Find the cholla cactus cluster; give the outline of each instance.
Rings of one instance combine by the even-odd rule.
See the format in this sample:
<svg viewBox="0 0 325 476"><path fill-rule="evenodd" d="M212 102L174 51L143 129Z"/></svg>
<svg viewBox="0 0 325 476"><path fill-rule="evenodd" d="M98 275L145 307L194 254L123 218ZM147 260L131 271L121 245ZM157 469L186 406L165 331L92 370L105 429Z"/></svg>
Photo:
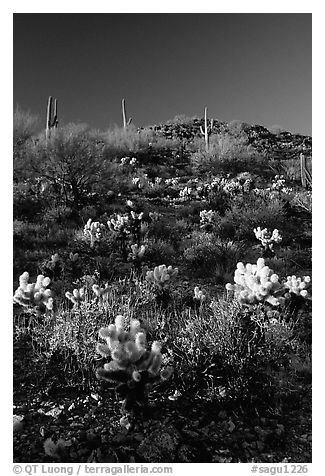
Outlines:
<svg viewBox="0 0 325 476"><path fill-rule="evenodd" d="M84 233L90 237L90 246L93 247L95 242L100 240L102 236L102 234L105 229L105 225L104 225L99 222L92 222L92 219L89 219L86 224L84 228Z"/></svg>
<svg viewBox="0 0 325 476"><path fill-rule="evenodd" d="M284 286L288 291L290 293L297 294L295 295L301 296L306 299L310 297L309 288L310 290L311 284L311 280L310 276L304 276L303 278L297 277L294 274L293 276L289 276L287 277L285 283L284 281Z"/></svg>
<svg viewBox="0 0 325 476"><path fill-rule="evenodd" d="M69 257L69 258L72 262L76 262L78 259L79 258L79 254L77 253L70 252Z"/></svg>
<svg viewBox="0 0 325 476"><path fill-rule="evenodd" d="M145 253L146 249L146 245L142 245L140 246L136 244L130 245L131 251L130 255L133 260L141 260L143 257Z"/></svg>
<svg viewBox="0 0 325 476"><path fill-rule="evenodd" d="M254 228L254 232L257 239L260 241L264 248L267 248L271 250L273 249L274 244L280 243L282 241L282 237L277 229L274 229L272 233L267 228L261 229L259 226L258 228Z"/></svg>
<svg viewBox="0 0 325 476"><path fill-rule="evenodd" d="M118 315L115 320L115 324L112 324L106 328L101 328L98 335L107 342L104 344L98 343L97 347L97 351L102 357L107 358L111 357L110 362L104 364L104 368L97 369L97 376L115 385L117 393L123 398L123 411L129 415L134 416L139 410L141 411L147 402L148 390L153 383L161 380L166 380L172 375L172 368L168 367L161 371L162 358L160 342L152 342L151 350L147 350L146 334L141 327L139 320L131 319L128 330L125 319L122 315Z"/></svg>
<svg viewBox="0 0 325 476"><path fill-rule="evenodd" d="M46 289L49 285L51 281L49 277L45 277L42 275L38 275L35 283L28 283L29 279L29 272L24 272L19 279L19 286L16 290L13 298L14 302L22 306L27 307L35 307L40 310L46 309L52 311L53 309L53 301L52 292L50 289Z"/></svg>
<svg viewBox="0 0 325 476"><path fill-rule="evenodd" d="M176 177L176 178L165 179L165 184L169 186L174 186L178 185L179 181L179 178Z"/></svg>
<svg viewBox="0 0 325 476"><path fill-rule="evenodd" d="M153 222L157 222L162 216L160 213L156 212L149 212L149 216L150 218Z"/></svg>
<svg viewBox="0 0 325 476"><path fill-rule="evenodd" d="M201 304L205 301L206 297L206 295L200 290L198 286L197 285L194 289L194 297L193 299Z"/></svg>
<svg viewBox="0 0 325 476"><path fill-rule="evenodd" d="M134 221L141 221L143 217L144 213L143 212L137 213L136 212L132 210L131 212L131 216Z"/></svg>
<svg viewBox="0 0 325 476"><path fill-rule="evenodd" d="M192 187L187 187L187 186L183 188L185 189L180 190L179 195L181 201L185 201L196 196L196 192L195 191Z"/></svg>
<svg viewBox="0 0 325 476"><path fill-rule="evenodd" d="M285 183L286 183L285 179L283 175L276 175L272 181L271 189L272 191L276 191L284 194L288 194L288 193L292 192L292 188L286 187Z"/></svg>
<svg viewBox="0 0 325 476"><path fill-rule="evenodd" d="M115 216L110 217L110 218L107 222L107 224L110 230L119 233L128 233L130 232L129 227L129 216L126 214L122 215L118 214L113 215Z"/></svg>
<svg viewBox="0 0 325 476"><path fill-rule="evenodd" d="M308 276L301 278L294 276L289 276L281 282L278 275L274 273L272 269L265 265L265 259L259 258L256 264L249 264L238 263L234 276L234 285L228 283L226 286L227 291L234 291L236 299L242 304L256 304L262 302L266 302L274 306L282 305L290 298L290 294L294 294L306 299L310 297L311 278Z"/></svg>
<svg viewBox="0 0 325 476"><path fill-rule="evenodd" d="M68 291L65 294L66 298L70 300L75 306L79 305L81 302L85 301L85 290L83 287L79 289L74 289L72 293Z"/></svg>
<svg viewBox="0 0 325 476"><path fill-rule="evenodd" d="M92 289L97 298L103 299L106 297L109 291L109 287L107 287L107 284L105 288L100 288L100 286L96 284L95 283L92 287Z"/></svg>
<svg viewBox="0 0 325 476"><path fill-rule="evenodd" d="M146 276L146 280L150 283L157 287L159 289L163 289L166 284L167 283L173 278L177 276L178 272L178 268L172 268L172 266L168 266L168 267L164 264L154 268L154 270L147 271Z"/></svg>
<svg viewBox="0 0 325 476"><path fill-rule="evenodd" d="M127 165L135 166L137 162L137 160L134 156L133 158L127 157L123 157L122 159L121 157L121 162L120 162L122 166Z"/></svg>
<svg viewBox="0 0 325 476"><path fill-rule="evenodd" d="M214 211L212 210L206 211L208 210L204 210L200 211L200 228L206 228L207 226L211 226L213 223L216 215Z"/></svg>
<svg viewBox="0 0 325 476"><path fill-rule="evenodd" d="M274 306L278 306L284 303L285 299L283 296L283 286L279 281L279 276L272 272L274 271L267 266L266 267L264 258L259 258L256 264L246 264L246 266L241 262L237 263L237 268L234 275L234 285L228 283L225 288L229 291L234 291L236 299L242 304L256 304L262 302L266 302Z"/></svg>

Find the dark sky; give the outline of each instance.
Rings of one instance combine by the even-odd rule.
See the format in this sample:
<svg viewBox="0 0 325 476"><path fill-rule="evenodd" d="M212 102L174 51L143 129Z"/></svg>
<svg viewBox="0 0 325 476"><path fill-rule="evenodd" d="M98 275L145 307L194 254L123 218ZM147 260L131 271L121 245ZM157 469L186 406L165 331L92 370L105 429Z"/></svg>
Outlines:
<svg viewBox="0 0 325 476"><path fill-rule="evenodd" d="M218 13L198 14L59 14L44 14L14 14L14 105L38 114L45 120L47 100L49 94L59 99L59 119L61 123L74 122L85 122L93 127L105 129L114 124L121 124L121 99L126 98L127 112L138 126L162 122L179 114L202 117L207 104L210 116L224 121L239 120L268 127L276 124L287 130L311 135L312 107L312 14L256 14L222 14Z"/></svg>

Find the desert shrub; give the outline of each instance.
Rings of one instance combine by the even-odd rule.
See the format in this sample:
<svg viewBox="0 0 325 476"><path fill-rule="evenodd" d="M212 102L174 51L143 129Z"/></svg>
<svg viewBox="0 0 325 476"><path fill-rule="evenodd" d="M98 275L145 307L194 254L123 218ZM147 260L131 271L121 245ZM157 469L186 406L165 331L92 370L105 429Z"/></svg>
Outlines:
<svg viewBox="0 0 325 476"><path fill-rule="evenodd" d="M146 251L145 256L145 262L151 265L159 265L162 263L167 263L174 262L175 258L175 250L173 246L169 243L161 239L158 239L154 241L149 240Z"/></svg>
<svg viewBox="0 0 325 476"><path fill-rule="evenodd" d="M23 111L18 105L14 111L13 118L13 136L14 148L20 145L37 133L39 129L40 125L40 119L37 115L33 114L29 111Z"/></svg>
<svg viewBox="0 0 325 476"><path fill-rule="evenodd" d="M278 167L280 172L278 173L284 174L288 181L293 182L297 184L301 184L301 171L300 162L299 158L293 158L295 159L290 159L278 161ZM306 164L309 171L312 172L312 161L311 157L307 157Z"/></svg>
<svg viewBox="0 0 325 476"><path fill-rule="evenodd" d="M13 138L14 180L21 180L27 177L30 177L30 171L28 167L26 169L26 156L28 149L28 142L31 141L39 130L39 117L29 112L24 111L18 107L14 110L13 119Z"/></svg>
<svg viewBox="0 0 325 476"><path fill-rule="evenodd" d="M13 187L13 214L16 219L34 221L39 217L46 205L44 199L38 192L38 187L35 181L29 180L25 180L20 182L14 182Z"/></svg>
<svg viewBox="0 0 325 476"><path fill-rule="evenodd" d="M277 199L269 200L265 200L259 197L236 197L233 200L230 210L227 210L225 214L225 219L233 224L236 230L236 239L254 241L254 236L253 229L259 227L272 229L277 228L282 231L287 227L286 220L286 215L283 202Z"/></svg>
<svg viewBox="0 0 325 476"><path fill-rule="evenodd" d="M191 156L191 162L194 169L201 172L208 171L213 174L223 172L233 172L237 173L251 170L253 162L256 162L256 153L248 143L248 139L245 134L235 135L228 133L223 133L216 135L212 134L210 137L209 152L205 151L201 145L200 149Z"/></svg>
<svg viewBox="0 0 325 476"><path fill-rule="evenodd" d="M215 277L217 282L223 283L227 282L228 277L232 277L233 267L243 255L245 250L243 243L239 242L235 242L219 239L214 233L198 232L194 232L191 239L188 244L189 245L183 252L184 259L190 271L196 276L206 277L207 275Z"/></svg>
<svg viewBox="0 0 325 476"><path fill-rule="evenodd" d="M64 225L68 225L73 219L74 218L73 211L71 208L64 205L59 205L55 207L51 207L46 210L46 213L43 214L42 219L43 223L47 223L49 226L53 226L55 224Z"/></svg>
<svg viewBox="0 0 325 476"><path fill-rule="evenodd" d="M203 397L225 404L230 401L239 400L242 404L258 400L274 404L274 397L278 390L276 384L280 370L286 369L288 379L290 378L291 358L296 353L301 354L300 361L304 362L307 354L305 344L296 337L296 324L290 317L286 319L262 306L258 306L249 311L239 307L236 303L220 299L212 301L211 305L200 312L184 311L175 318L170 318L171 323L166 332L166 346L168 350L166 357L166 363L173 365L175 370L174 381L176 386L183 394Z"/></svg>
<svg viewBox="0 0 325 476"><path fill-rule="evenodd" d="M31 168L37 177L44 178L50 183L52 190L55 193L62 203L75 209L80 208L87 195L99 181L105 182L108 171L104 167L102 156L103 144L97 141L88 128L82 125L69 124L67 126L57 129L48 142L44 137L40 136L37 142L30 145L29 149L30 163Z"/></svg>
<svg viewBox="0 0 325 476"><path fill-rule="evenodd" d="M134 156L140 165L148 163L154 163L168 161L170 156L176 154L180 146L180 142L176 140L167 139L159 135L151 129L146 128L142 129L138 129L132 124L125 129L117 127L109 130L102 134L102 140L105 142L104 157L109 158L121 158L124 156Z"/></svg>

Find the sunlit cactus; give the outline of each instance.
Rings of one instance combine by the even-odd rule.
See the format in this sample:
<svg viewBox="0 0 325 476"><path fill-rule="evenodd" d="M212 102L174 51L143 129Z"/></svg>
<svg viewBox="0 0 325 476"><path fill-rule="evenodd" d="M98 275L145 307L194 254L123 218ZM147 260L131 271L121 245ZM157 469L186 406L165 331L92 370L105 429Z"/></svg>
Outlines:
<svg viewBox="0 0 325 476"><path fill-rule="evenodd" d="M114 214L107 222L107 224L110 230L114 232L121 233L126 233L126 234L130 233L129 226L129 216L126 214L122 215L118 214Z"/></svg>
<svg viewBox="0 0 325 476"><path fill-rule="evenodd" d="M83 287L79 289L74 289L72 293L68 291L65 293L65 297L71 301L74 305L74 306L78 306L81 302L85 301L85 290Z"/></svg>
<svg viewBox="0 0 325 476"><path fill-rule="evenodd" d="M51 260L53 264L57 263L58 261L59 263L60 257L58 253L55 253L55 254L51 256Z"/></svg>
<svg viewBox="0 0 325 476"><path fill-rule="evenodd" d="M149 216L152 222L156 222L163 216L160 213L156 212L149 212Z"/></svg>
<svg viewBox="0 0 325 476"><path fill-rule="evenodd" d="M305 298L300 301L304 303L304 299L311 299L311 280L309 276L298 278L295 276L289 276L284 280L281 281L278 275L274 273L272 269L265 265L265 260L260 257L254 265L249 263L245 265L242 263L238 263L234 276L235 285L228 283L226 286L227 291L233 292L236 299L242 304L256 304L265 302L275 306L280 306L289 302L293 294L302 298Z"/></svg>
<svg viewBox="0 0 325 476"><path fill-rule="evenodd" d="M107 342L105 344L97 343L97 351L102 357L112 359L107 363L105 363L103 368L97 369L97 377L106 381L114 385L117 393L123 400L123 404L122 409L124 416L122 424L128 425L132 419L142 414L144 408L148 402L148 393L151 385L159 381L168 379L172 373L172 368L168 367L161 371L162 356L161 351L161 346L159 342L153 342L149 351L147 348L147 342L146 335L138 320L131 319L128 327L125 319L122 315L118 315L115 320L115 324L112 324L106 328L101 328L98 335Z"/></svg>
<svg viewBox="0 0 325 476"><path fill-rule="evenodd" d="M76 262L78 259L79 258L79 254L77 253L70 252L69 257L69 258L72 262Z"/></svg>
<svg viewBox="0 0 325 476"><path fill-rule="evenodd" d="M164 288L164 287L170 280L171 279L177 276L178 272L178 268L172 268L172 266L167 266L163 264L154 268L154 270L148 271L147 271L146 275L146 279L147 281L160 289Z"/></svg>
<svg viewBox="0 0 325 476"><path fill-rule="evenodd" d="M199 303L201 304L205 301L206 297L202 290L201 291L197 285L194 289L194 298L193 296L194 301Z"/></svg>
<svg viewBox="0 0 325 476"><path fill-rule="evenodd" d="M216 213L212 210L206 211L208 210L203 210L201 211L200 212L200 228L203 229L208 229L212 226L215 219Z"/></svg>
<svg viewBox="0 0 325 476"><path fill-rule="evenodd" d="M234 275L234 285L228 283L226 286L227 291L233 291L236 299L242 304L256 304L262 302L266 302L274 306L278 306L285 303L285 299L283 296L284 289L283 285L279 280L279 276L272 272L274 271L267 266L266 267L264 258L259 258L256 264L246 264L246 266L241 262L237 264L237 268Z"/></svg>
<svg viewBox="0 0 325 476"><path fill-rule="evenodd" d="M266 228L262 229L259 227L255 228L254 229L254 233L256 237L261 243L263 251L263 255L262 256L266 257L274 255L274 244L278 244L282 241L282 237L277 229L274 229L272 232Z"/></svg>
<svg viewBox="0 0 325 476"><path fill-rule="evenodd" d="M310 276L304 276L303 278L297 277L294 274L293 276L289 276L287 277L285 282L284 283L284 287L289 291L287 292L292 293L307 299L311 297L310 293L311 285L311 280Z"/></svg>
<svg viewBox="0 0 325 476"><path fill-rule="evenodd" d="M145 253L147 247L144 245L139 246L136 244L134 244L130 246L131 250L130 257L131 255L132 260L141 260L143 257Z"/></svg>
<svg viewBox="0 0 325 476"><path fill-rule="evenodd" d="M45 277L42 275L38 275L35 283L28 283L29 279L29 272L24 272L19 279L19 286L16 290L13 299L15 303L20 305L24 307L35 307L39 310L46 310L53 311L53 301L52 292L50 289L46 289L49 285L51 281L50 277Z"/></svg>
<svg viewBox="0 0 325 476"><path fill-rule="evenodd" d="M99 222L92 222L92 219L89 219L86 224L84 228L84 233L88 236L90 237L90 246L93 247L96 241L99 241L105 228L105 225L104 225Z"/></svg>
<svg viewBox="0 0 325 476"><path fill-rule="evenodd" d="M92 289L95 295L101 300L105 299L109 291L109 287L106 286L105 288L100 288L100 286L96 284L95 283L92 287Z"/></svg>

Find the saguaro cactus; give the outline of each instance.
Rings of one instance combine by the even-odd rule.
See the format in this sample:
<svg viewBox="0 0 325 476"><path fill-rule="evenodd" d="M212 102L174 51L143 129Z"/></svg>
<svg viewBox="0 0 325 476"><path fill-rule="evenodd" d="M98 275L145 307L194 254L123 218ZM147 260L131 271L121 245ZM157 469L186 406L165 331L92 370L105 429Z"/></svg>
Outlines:
<svg viewBox="0 0 325 476"><path fill-rule="evenodd" d="M300 159L301 179L301 183L304 188L308 188L306 187L309 186L311 187L312 181L312 176L310 172L307 167L306 162L306 158L304 154L302 152L300 155Z"/></svg>
<svg viewBox="0 0 325 476"><path fill-rule="evenodd" d="M126 112L125 103L125 99L122 99L122 107L123 125L124 129L131 124L132 120L132 118L127 119Z"/></svg>
<svg viewBox="0 0 325 476"><path fill-rule="evenodd" d="M214 122L212 118L209 125L208 126L207 111L207 107L205 107L205 113L204 126L204 130L201 125L200 128L200 130L202 135L204 136L205 142L205 146L207 153L209 149L209 137L212 131L213 127L213 124Z"/></svg>
<svg viewBox="0 0 325 476"><path fill-rule="evenodd" d="M46 139L48 140L50 136L51 130L53 128L57 128L58 124L58 102L56 98L55 97L54 103L54 107L53 114L52 116L53 100L52 96L49 96L48 101L47 111L46 128Z"/></svg>

